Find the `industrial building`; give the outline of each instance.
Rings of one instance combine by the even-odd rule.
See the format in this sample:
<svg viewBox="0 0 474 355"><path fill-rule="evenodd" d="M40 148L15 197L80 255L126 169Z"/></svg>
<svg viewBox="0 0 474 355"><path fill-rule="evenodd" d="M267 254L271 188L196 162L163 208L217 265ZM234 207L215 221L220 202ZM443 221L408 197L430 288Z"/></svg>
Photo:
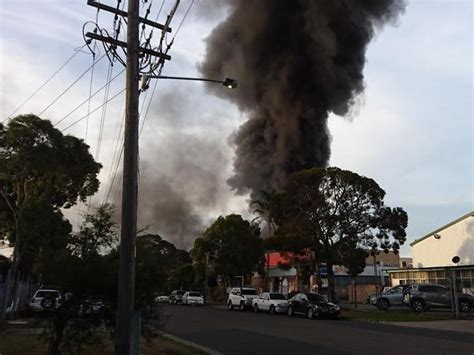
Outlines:
<svg viewBox="0 0 474 355"><path fill-rule="evenodd" d="M474 289L474 211L471 212L431 232L416 240L410 244L412 251L412 266L408 265L397 270L392 270L388 271L393 285L412 283L431 283L445 285L449 285L450 270L455 269L458 286L464 289Z"/></svg>

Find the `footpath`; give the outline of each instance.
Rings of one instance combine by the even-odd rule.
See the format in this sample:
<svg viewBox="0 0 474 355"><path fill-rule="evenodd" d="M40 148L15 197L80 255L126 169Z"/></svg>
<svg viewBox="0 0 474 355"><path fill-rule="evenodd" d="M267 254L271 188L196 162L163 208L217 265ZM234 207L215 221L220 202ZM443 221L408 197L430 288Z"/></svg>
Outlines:
<svg viewBox="0 0 474 355"><path fill-rule="evenodd" d="M416 322L384 322L382 323L398 326L417 328L431 329L440 330L461 332L474 334L474 319L469 320L442 320L438 321Z"/></svg>
<svg viewBox="0 0 474 355"><path fill-rule="evenodd" d="M356 309L353 304L342 302L343 314L344 310L349 314L351 318L359 320L374 321L379 323L412 328L421 328L435 330L453 331L474 334L474 314L472 310L470 314L461 314L462 319L458 320L452 319L435 319L438 318L451 318L451 311L443 309L434 309L419 314L411 312L405 307L393 307L386 311L377 310L374 306L367 304L359 304ZM434 319L428 319L432 317Z"/></svg>

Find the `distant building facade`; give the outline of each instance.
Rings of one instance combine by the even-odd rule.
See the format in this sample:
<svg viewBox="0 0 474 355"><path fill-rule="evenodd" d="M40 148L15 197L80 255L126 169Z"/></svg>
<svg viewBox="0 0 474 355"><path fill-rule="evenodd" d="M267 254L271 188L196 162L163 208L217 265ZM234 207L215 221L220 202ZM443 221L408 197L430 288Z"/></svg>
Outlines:
<svg viewBox="0 0 474 355"><path fill-rule="evenodd" d="M320 274L323 286L323 290L317 290L317 275L311 275L309 279L301 277L296 266L289 265L291 256L288 254L277 252L271 252L266 255L265 271L268 275L267 278L262 278L255 274L252 280L252 285L257 288L271 290L276 292L289 293L297 291L308 291L312 290L324 293L327 286L327 271L326 267L323 263L320 268ZM384 286L389 283L389 278L386 270L397 269L400 267L400 259L399 254L392 252L387 253L381 252L374 257L369 255L366 260L366 266L362 273L358 275L355 281L357 285L377 285ZM335 276L335 283L336 291L341 298L347 297L348 287L352 281L348 275L344 266L334 265L333 269Z"/></svg>
<svg viewBox="0 0 474 355"><path fill-rule="evenodd" d="M464 289L474 289L474 211L473 211L439 228L416 240L411 244L413 260L411 265L407 263L399 269L388 271L393 285L412 283L428 283L439 284L449 286L451 274L451 269L455 268L456 277L458 286ZM453 257L459 257L459 261L457 264L453 263Z"/></svg>

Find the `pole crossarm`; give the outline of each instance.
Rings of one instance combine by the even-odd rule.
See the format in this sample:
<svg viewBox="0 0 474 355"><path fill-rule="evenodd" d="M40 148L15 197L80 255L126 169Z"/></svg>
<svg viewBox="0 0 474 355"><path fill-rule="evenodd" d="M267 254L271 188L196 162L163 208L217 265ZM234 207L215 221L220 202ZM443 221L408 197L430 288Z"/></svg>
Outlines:
<svg viewBox="0 0 474 355"><path fill-rule="evenodd" d="M128 13L127 12L98 2L94 0L87 0L87 4L93 7L119 15L124 17L128 17ZM167 32L172 32L171 28L168 26L157 23L142 17L139 17L139 22L161 30L163 30Z"/></svg>
<svg viewBox="0 0 474 355"><path fill-rule="evenodd" d="M127 43L122 41L117 40L111 37L102 36L92 32L87 32L85 36L92 39L97 40L125 48L127 47ZM165 60L170 60L171 56L151 49L140 47L139 48L139 52L142 53L154 56L161 58Z"/></svg>

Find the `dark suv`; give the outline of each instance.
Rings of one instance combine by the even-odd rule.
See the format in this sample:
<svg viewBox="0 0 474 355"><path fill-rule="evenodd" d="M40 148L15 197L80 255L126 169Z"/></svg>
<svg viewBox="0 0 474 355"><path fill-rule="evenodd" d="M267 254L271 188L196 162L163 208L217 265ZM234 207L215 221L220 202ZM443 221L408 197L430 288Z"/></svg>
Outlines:
<svg viewBox="0 0 474 355"><path fill-rule="evenodd" d="M413 311L421 312L431 307L441 307L448 308L452 307L451 290L445 286L432 284L413 284L404 291L403 304L410 306ZM460 293L458 296L459 311L464 312L469 312L474 304L474 297L467 294Z"/></svg>

